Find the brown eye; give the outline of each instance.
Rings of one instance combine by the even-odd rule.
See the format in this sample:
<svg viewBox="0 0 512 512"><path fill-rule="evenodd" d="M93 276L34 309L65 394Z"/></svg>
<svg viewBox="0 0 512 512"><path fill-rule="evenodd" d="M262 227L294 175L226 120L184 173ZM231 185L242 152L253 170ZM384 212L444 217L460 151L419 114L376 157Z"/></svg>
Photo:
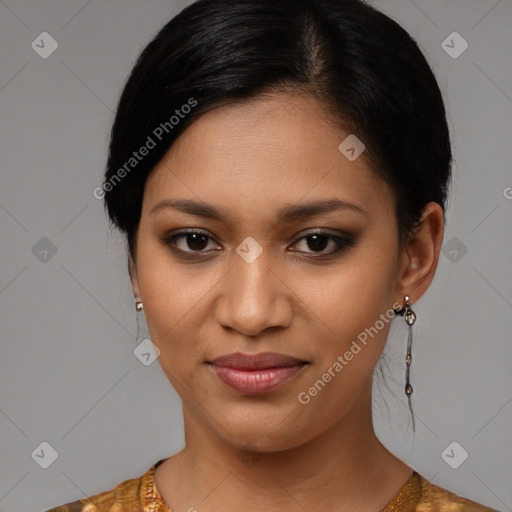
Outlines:
<svg viewBox="0 0 512 512"><path fill-rule="evenodd" d="M306 238L308 248L316 252L323 252L329 244L329 237L321 235L311 235Z"/></svg>
<svg viewBox="0 0 512 512"><path fill-rule="evenodd" d="M336 236L330 233L322 232L316 232L305 236L295 243L296 246L301 242L304 249L299 250L299 252L303 252L324 255L329 255L342 250L345 248L354 246L356 244L351 238Z"/></svg>
<svg viewBox="0 0 512 512"><path fill-rule="evenodd" d="M183 231L164 238L163 242L174 252L185 257L205 256L218 248L218 246L213 238L206 233L201 231L194 230L192 231ZM316 232L306 235L293 244L300 247L296 252L316 255L315 258L319 258L323 256L328 256L341 251L346 248L351 247L355 245L355 241L348 236L337 236L327 232Z"/></svg>
<svg viewBox="0 0 512 512"><path fill-rule="evenodd" d="M185 232L181 232L166 238L164 242L171 247L171 249L186 253L201 253L216 247L215 245L208 249L209 242L214 240L208 235L200 231L187 231Z"/></svg>

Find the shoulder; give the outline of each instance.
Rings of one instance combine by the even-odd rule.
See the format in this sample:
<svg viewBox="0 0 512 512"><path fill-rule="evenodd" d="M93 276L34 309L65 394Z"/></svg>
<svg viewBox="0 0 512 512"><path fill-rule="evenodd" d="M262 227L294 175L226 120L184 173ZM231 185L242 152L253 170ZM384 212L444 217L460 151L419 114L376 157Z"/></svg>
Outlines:
<svg viewBox="0 0 512 512"><path fill-rule="evenodd" d="M420 512L427 512L431 511L442 512L500 512L496 510L485 506L460 496L436 485L431 483L419 474L418 481L420 492L418 501L414 511Z"/></svg>
<svg viewBox="0 0 512 512"><path fill-rule="evenodd" d="M46 511L44 512L122 512L141 512L141 495L140 491L143 479L147 472L142 476L126 480L120 483L113 489L96 494L92 496L68 503Z"/></svg>

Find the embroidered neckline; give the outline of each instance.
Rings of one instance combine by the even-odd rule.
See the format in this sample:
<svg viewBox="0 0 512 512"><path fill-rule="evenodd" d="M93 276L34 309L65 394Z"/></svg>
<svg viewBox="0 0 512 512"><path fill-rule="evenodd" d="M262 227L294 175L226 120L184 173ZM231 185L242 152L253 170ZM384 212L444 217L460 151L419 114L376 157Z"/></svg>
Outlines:
<svg viewBox="0 0 512 512"><path fill-rule="evenodd" d="M139 491L139 498L144 512L173 512L163 499L159 492L154 480L154 474L156 469L165 459L161 459L148 469L141 479L141 485Z"/></svg>
<svg viewBox="0 0 512 512"><path fill-rule="evenodd" d="M173 512L171 508L166 504L159 492L154 480L154 476L156 468L167 459L161 459L150 467L142 477L139 498L143 507L143 512ZM384 508L379 512L389 512L398 511L403 504L404 499L408 499L411 493L411 489L419 486L421 477L414 470L406 483Z"/></svg>

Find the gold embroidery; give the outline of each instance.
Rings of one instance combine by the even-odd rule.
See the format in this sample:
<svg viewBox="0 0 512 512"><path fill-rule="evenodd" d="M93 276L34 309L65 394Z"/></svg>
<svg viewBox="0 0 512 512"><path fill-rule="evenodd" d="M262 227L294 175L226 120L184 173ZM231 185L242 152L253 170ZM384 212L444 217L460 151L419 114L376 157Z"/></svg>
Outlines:
<svg viewBox="0 0 512 512"><path fill-rule="evenodd" d="M173 512L163 500L154 481L154 474L157 466L163 459L149 468L141 477L128 480L120 483L114 489L46 511L47 512ZM499 512L497 511L456 495L429 482L414 471L410 478L398 493L380 512Z"/></svg>

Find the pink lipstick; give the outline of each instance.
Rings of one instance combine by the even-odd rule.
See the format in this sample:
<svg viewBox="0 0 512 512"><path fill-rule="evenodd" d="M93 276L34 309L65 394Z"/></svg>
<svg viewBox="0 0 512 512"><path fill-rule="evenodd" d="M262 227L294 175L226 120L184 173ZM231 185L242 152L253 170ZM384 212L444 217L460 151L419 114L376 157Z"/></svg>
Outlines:
<svg viewBox="0 0 512 512"><path fill-rule="evenodd" d="M282 354L266 352L255 354L244 354L238 352L219 357L208 362L219 379L234 390L244 394L261 394L275 389L291 379L304 367L307 362Z"/></svg>

